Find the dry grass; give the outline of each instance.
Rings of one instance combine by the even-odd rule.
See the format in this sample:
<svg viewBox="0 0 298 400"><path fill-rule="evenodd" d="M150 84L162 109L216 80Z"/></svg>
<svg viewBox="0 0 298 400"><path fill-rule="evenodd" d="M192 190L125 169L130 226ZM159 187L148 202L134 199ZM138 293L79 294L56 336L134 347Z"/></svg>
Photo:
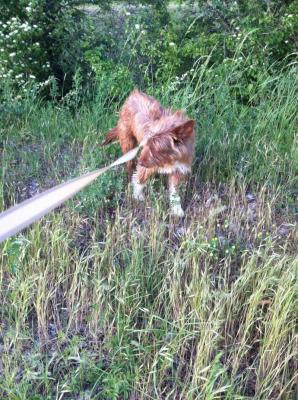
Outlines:
<svg viewBox="0 0 298 400"><path fill-rule="evenodd" d="M121 172L108 174L88 190L23 233L2 244L0 259L0 397L8 399L245 399L294 399L297 374L297 236L295 229L294 173L291 158L295 148L294 132L293 75L280 79L279 87L271 93L260 88L260 104L252 109L222 96L225 86L212 88L202 79L195 92L164 93L164 103L193 104L189 111L198 121L197 163L185 195L186 217L184 221L171 220L167 214L167 196L157 181L150 185L145 204L134 204L129 189L125 192L125 175ZM33 103L23 116L3 119L2 200L3 208L65 178L107 162L119 153L113 146L105 154L99 148L103 133L111 124L112 111L97 103L74 116L67 110Z"/></svg>

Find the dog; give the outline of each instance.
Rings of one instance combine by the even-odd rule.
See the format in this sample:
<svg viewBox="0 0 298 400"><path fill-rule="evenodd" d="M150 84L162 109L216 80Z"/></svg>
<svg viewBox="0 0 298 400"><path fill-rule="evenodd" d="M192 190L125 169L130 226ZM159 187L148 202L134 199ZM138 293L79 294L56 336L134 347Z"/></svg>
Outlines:
<svg viewBox="0 0 298 400"><path fill-rule="evenodd" d="M170 204L171 214L175 215L179 217L183 217L184 213L178 191L179 183L190 173L192 161L194 156L195 138L195 121L189 118L180 110L174 112L170 109L164 108L161 105L156 99L137 90L134 90L125 101L120 111L117 126L108 132L102 145L106 145L114 141L119 140L123 155L139 144L143 145L138 161L128 161L127 166L129 176L132 180L133 192L134 198L138 200L144 200L143 192L147 181L151 176L157 173L168 175Z"/></svg>

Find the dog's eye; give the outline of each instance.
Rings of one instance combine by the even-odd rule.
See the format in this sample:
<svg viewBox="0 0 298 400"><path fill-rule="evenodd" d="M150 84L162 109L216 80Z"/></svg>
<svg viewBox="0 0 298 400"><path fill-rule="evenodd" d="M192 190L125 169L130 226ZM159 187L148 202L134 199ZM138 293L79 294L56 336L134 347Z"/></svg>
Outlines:
<svg viewBox="0 0 298 400"><path fill-rule="evenodd" d="M173 139L175 145L177 145L181 144L181 140L180 140L176 138Z"/></svg>

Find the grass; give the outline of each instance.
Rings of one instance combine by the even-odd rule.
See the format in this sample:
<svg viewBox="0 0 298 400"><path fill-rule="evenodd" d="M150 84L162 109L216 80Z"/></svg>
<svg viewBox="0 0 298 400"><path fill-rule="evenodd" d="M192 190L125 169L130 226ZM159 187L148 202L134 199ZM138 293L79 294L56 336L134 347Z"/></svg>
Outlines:
<svg viewBox="0 0 298 400"><path fill-rule="evenodd" d="M147 89L165 104L186 108L188 113L197 120L197 147L193 173L184 193L186 216L183 221L172 220L167 213L167 194L158 180L150 184L145 204L134 204L123 169L107 174L86 190L27 230L2 244L0 259L0 397L8 399L185 399L294 399L297 374L297 235L295 230L296 194L295 150L297 80L293 70L276 77L275 84L261 77L256 97L249 107L239 102L230 90L230 77L236 72L226 70L219 82L214 70L203 65L198 68L194 82ZM67 106L45 105L33 99L22 102L18 117L15 112L17 105L13 102L2 115L2 180L1 201L3 209L63 180L107 163L120 154L117 144L103 150L99 145L105 132L115 121L115 112L121 101L110 104L98 88L91 103L74 106L74 113Z"/></svg>

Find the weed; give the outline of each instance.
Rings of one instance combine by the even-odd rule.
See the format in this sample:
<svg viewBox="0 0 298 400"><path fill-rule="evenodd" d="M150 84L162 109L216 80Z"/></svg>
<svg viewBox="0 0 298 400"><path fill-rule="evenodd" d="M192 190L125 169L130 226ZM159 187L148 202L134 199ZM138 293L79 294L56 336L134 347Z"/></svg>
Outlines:
<svg viewBox="0 0 298 400"><path fill-rule="evenodd" d="M297 346L295 335L297 304L297 234L294 229L295 176L293 159L295 146L295 97L297 81L292 70L277 77L274 89L266 82L257 81L258 101L251 107L238 102L228 84L238 71L226 69L224 79L215 83L216 69L199 66L195 79L177 87L148 88L168 105L188 107L188 111L197 121L197 144L194 170L185 194L186 219L179 223L168 219L166 193L152 189L160 182L150 183L144 205L136 205L131 200L123 170L104 175L91 187L28 229L2 245L0 256L0 397L10 399L88 398L93 399L241 399L245 398L272 399L293 398L297 376ZM67 104L60 106L32 101L18 116L3 119L1 130L3 142L1 208L5 208L63 180L108 163L120 153L116 144L104 151L99 145L107 129L114 125L116 104L111 104L103 92L94 93L92 104L83 104L73 112Z"/></svg>

